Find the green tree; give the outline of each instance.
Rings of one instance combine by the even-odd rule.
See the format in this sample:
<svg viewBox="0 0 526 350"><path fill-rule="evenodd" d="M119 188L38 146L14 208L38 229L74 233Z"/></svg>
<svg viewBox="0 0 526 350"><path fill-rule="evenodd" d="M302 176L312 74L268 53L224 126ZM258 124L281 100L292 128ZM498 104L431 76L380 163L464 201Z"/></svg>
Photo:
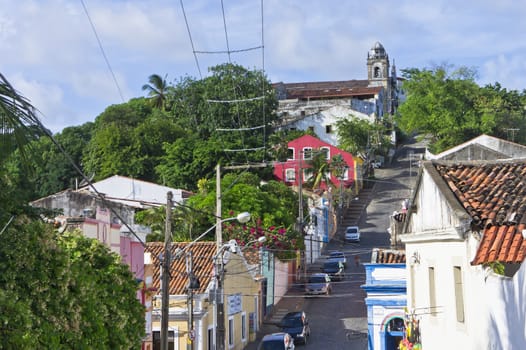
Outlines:
<svg viewBox="0 0 526 350"><path fill-rule="evenodd" d="M397 122L401 129L408 133L417 131L431 135L432 139L430 146L432 151L437 152L461 143L482 133L491 133L493 122L489 119L482 119L474 105L479 95L480 89L474 80L476 76L476 70L463 67L453 70L447 64L430 69L409 69L403 71L403 75L406 79L403 86L408 98L398 109L399 115Z"/></svg>
<svg viewBox="0 0 526 350"><path fill-rule="evenodd" d="M277 101L276 94L266 76L259 70L249 70L239 65L227 63L210 68L211 75L203 79L197 80L187 77L183 79L174 86L174 100L170 102L171 106L171 111L180 125L187 130L194 130L202 140L213 139L220 143L222 150L229 150L251 149L247 152L228 152L229 161L235 163L245 163L249 161L260 161L266 158L263 147L266 143L266 136L271 133L273 123L278 120L275 111L277 107Z"/></svg>
<svg viewBox="0 0 526 350"><path fill-rule="evenodd" d="M28 179L27 190L31 192L28 196L31 200L49 195L63 190L67 188L75 188L75 184L82 179L72 162L80 167L83 162L82 157L85 150L91 139L91 133L93 129L93 123L89 122L80 126L68 127L53 136L54 141L49 137L45 137L33 142L32 147L33 151L37 156L33 157L32 162L23 168L23 176ZM16 165L21 166L19 156ZM59 147L54 142L58 143Z"/></svg>
<svg viewBox="0 0 526 350"><path fill-rule="evenodd" d="M480 90L480 93L474 103L474 107L480 115L481 124L485 125L486 129L491 129L491 135L503 139L524 144L526 143L526 91L519 92L515 90L508 90L504 88L498 83L491 85L487 85Z"/></svg>
<svg viewBox="0 0 526 350"><path fill-rule="evenodd" d="M126 103L109 107L96 119L92 137L83 156L83 162L87 173L94 173L97 180L118 174L142 179L148 181L156 182L161 179L156 177L155 168L164 156L163 143L172 142L185 134L184 130L175 125L170 118L167 118L165 113L153 109L144 98L132 100Z"/></svg>
<svg viewBox="0 0 526 350"><path fill-rule="evenodd" d="M259 222L262 227L283 227L292 233L295 222L295 215L298 205L297 195L288 187L282 183L271 181L262 184L260 177L255 174L246 172L241 174L235 173L229 173L224 176L221 183L222 191L222 218L230 217L245 211L250 212L254 222ZM215 215L216 207L216 183L212 180L201 180L198 192L186 201L184 207L174 211L174 239L185 241L196 237L217 223ZM146 211L141 218L142 222L150 220ZM215 239L212 231L210 236L203 239ZM161 217L161 209L156 217ZM157 240L163 237L158 235ZM185 223L181 224L182 219Z"/></svg>
<svg viewBox="0 0 526 350"><path fill-rule="evenodd" d="M0 127L2 131L0 134L0 166L14 150L18 149L24 157L27 155L26 150L26 146L32 141L46 134L47 130L44 129L37 116L35 109L28 100L16 91L6 78L0 72Z"/></svg>
<svg viewBox="0 0 526 350"><path fill-rule="evenodd" d="M385 154L391 145L390 137L388 128L379 123L373 123L365 119L359 118L355 116L350 116L350 118L341 119L336 123L338 131L338 142L340 148L354 155L367 159L376 153Z"/></svg>
<svg viewBox="0 0 526 350"><path fill-rule="evenodd" d="M4 76L0 73L0 186L2 190L0 194L0 228L14 216L27 211L26 202L31 193L26 188L31 188L25 173L33 158L39 155L31 151L31 142L48 133L44 128L37 117L35 109L26 98L19 94ZM13 161L12 156L15 151L19 153L20 165ZM26 166L24 170L21 165Z"/></svg>
<svg viewBox="0 0 526 350"><path fill-rule="evenodd" d="M0 246L0 291L0 343L0 348L13 349L80 349L97 348L128 349L139 347L144 331L144 308L136 298L137 284L127 266L121 263L119 256L113 253L96 240L86 238L77 233L66 233L59 236L50 225L34 221L28 221L21 217L3 232L2 239L7 243Z"/></svg>
<svg viewBox="0 0 526 350"><path fill-rule="evenodd" d="M170 88L166 81L167 74L164 78L156 74L149 75L149 84L145 84L141 87L143 91L148 91L148 95L153 106L163 111L165 110L165 105L169 95Z"/></svg>

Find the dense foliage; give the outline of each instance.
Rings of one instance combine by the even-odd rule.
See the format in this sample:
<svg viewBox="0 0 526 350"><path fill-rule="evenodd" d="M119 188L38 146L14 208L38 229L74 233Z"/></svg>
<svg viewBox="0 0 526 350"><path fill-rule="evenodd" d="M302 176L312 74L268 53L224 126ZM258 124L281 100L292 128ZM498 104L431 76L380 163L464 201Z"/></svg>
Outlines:
<svg viewBox="0 0 526 350"><path fill-rule="evenodd" d="M407 99L399 108L398 125L406 132L418 132L428 134L432 137L430 148L435 153L457 145L482 134L486 134L521 143L526 143L525 108L526 96L524 92L510 91L501 88L498 84L480 87L475 83L476 74L475 70L462 67L453 70L448 66L444 65L429 69L412 69L404 70L403 74L406 79L402 85L407 95ZM510 139L510 131L513 131L513 139Z"/></svg>
<svg viewBox="0 0 526 350"><path fill-rule="evenodd" d="M93 348L130 349L139 347L144 331L144 309L136 298L137 284L127 266L120 262L120 257L95 240L86 238L76 233L68 233L60 235L48 224L33 221L12 224L2 233L3 243L0 247L0 337L0 349L84 349Z"/></svg>
<svg viewBox="0 0 526 350"><path fill-rule="evenodd" d="M365 119L359 118L351 115L349 118L338 120L336 124L338 131L338 143L340 148L354 155L356 155L366 159L373 154L385 154L391 145L391 142L388 134L389 130L384 125L377 123L373 123Z"/></svg>
<svg viewBox="0 0 526 350"><path fill-rule="evenodd" d="M242 173L229 173L224 176L221 183L222 217L227 218L232 217L241 212L250 212L252 221L242 227L234 222L226 223L223 240L236 239L243 243L257 238L254 229L258 234L262 232L270 235L264 244L267 248L280 250L280 257L288 256L303 246L303 238L296 229L295 220L299 204L297 196L289 187L282 183L271 180L263 184L257 175L246 172ZM216 181L209 181L201 181L199 191L187 201L186 205L190 208L193 225L194 238L216 223L215 211L216 205ZM189 222L187 215L189 211L183 207L175 211L174 219ZM187 228L184 224L179 226L175 224L173 229L177 231L181 228ZM273 231L279 232L279 240L273 239ZM212 230L210 235L204 239L216 239Z"/></svg>

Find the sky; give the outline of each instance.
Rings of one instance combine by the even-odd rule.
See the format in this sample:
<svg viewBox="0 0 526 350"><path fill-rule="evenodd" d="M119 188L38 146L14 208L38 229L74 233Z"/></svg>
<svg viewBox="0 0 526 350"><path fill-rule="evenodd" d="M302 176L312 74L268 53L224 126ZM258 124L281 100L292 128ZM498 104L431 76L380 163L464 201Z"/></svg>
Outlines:
<svg viewBox="0 0 526 350"><path fill-rule="evenodd" d="M300 82L367 79L366 61L368 51L377 41L383 45L398 73L405 68L430 68L442 64L475 68L478 73L477 83L482 86L499 82L505 89L521 91L526 88L526 20L526 1L510 0L489 1L485 0L383 0L369 1L347 0L67 0L0 0L0 71L20 93L37 108L42 124L55 133L69 126L76 126L91 122L108 107L147 94L142 89L151 74L157 74L175 83L183 77L203 78L209 75L208 67L227 62L237 63L251 69L263 69L271 82Z"/></svg>

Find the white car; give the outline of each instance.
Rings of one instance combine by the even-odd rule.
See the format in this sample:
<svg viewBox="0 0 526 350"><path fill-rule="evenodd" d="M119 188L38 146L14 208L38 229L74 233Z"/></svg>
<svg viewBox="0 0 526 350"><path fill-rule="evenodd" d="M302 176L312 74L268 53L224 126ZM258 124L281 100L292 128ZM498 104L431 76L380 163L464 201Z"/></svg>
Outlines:
<svg viewBox="0 0 526 350"><path fill-rule="evenodd" d="M360 242L360 231L358 226L350 226L346 228L345 235L345 242Z"/></svg>
<svg viewBox="0 0 526 350"><path fill-rule="evenodd" d="M347 260L346 262L346 257L344 253L340 251L331 251L328 256L327 261L339 261L343 263L344 267L346 266Z"/></svg>

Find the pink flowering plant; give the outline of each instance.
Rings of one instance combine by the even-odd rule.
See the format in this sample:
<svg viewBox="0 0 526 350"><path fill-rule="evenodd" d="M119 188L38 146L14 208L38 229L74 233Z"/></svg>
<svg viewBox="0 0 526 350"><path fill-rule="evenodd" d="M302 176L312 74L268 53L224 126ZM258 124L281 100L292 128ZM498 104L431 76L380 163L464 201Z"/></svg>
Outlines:
<svg viewBox="0 0 526 350"><path fill-rule="evenodd" d="M242 248L247 244L256 249L265 248L271 251L281 260L287 260L295 257L297 250L304 249L304 241L302 236L296 231L291 228L273 226L265 227L260 219L256 219L255 223L242 225L231 222L223 224L223 235L227 240L234 239L238 242L238 245ZM267 237L265 241L261 243L256 240L263 236Z"/></svg>

